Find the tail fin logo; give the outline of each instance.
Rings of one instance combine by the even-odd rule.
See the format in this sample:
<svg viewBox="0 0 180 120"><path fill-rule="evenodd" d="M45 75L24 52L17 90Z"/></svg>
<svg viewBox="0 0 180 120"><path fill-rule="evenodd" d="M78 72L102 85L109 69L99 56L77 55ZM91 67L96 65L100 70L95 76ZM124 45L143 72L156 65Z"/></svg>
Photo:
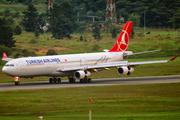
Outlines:
<svg viewBox="0 0 180 120"><path fill-rule="evenodd" d="M127 51L129 41L132 28L133 24L132 20L131 22L127 22L122 31L120 35L112 49L107 52L120 52Z"/></svg>
<svg viewBox="0 0 180 120"><path fill-rule="evenodd" d="M121 39L119 43L118 42L120 40L117 40L117 45L118 45L117 51L126 51L128 47L129 37L128 33L124 30L123 29L121 36L119 38Z"/></svg>

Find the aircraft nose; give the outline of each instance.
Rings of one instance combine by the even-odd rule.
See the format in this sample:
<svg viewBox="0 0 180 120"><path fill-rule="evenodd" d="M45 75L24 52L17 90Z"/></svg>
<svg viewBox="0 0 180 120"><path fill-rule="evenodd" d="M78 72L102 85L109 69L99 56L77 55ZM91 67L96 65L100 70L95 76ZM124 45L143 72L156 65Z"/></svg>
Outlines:
<svg viewBox="0 0 180 120"><path fill-rule="evenodd" d="M3 73L7 74L8 70L7 69L9 68L3 67L2 69Z"/></svg>

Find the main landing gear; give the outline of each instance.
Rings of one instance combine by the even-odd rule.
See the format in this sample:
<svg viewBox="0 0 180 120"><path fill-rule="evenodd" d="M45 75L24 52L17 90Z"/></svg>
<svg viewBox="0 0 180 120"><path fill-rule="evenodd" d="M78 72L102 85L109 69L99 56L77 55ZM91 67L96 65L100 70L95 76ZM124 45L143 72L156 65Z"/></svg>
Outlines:
<svg viewBox="0 0 180 120"><path fill-rule="evenodd" d="M50 78L49 81L49 83L61 83L61 78L58 78L58 80L55 76L54 78Z"/></svg>
<svg viewBox="0 0 180 120"><path fill-rule="evenodd" d="M74 77L68 77L69 79L69 83L75 83L76 81Z"/></svg>
<svg viewBox="0 0 180 120"><path fill-rule="evenodd" d="M92 79L90 78L85 77L84 79L80 79L80 83L92 83Z"/></svg>
<svg viewBox="0 0 180 120"><path fill-rule="evenodd" d="M92 79L90 78L84 77L84 79L80 79L80 83L91 83L92 81ZM75 83L76 81L74 77L68 77L69 79L69 83Z"/></svg>
<svg viewBox="0 0 180 120"><path fill-rule="evenodd" d="M58 80L55 76L54 78L50 78L49 81L49 83L61 83L61 78L58 78ZM92 81L92 79L90 78L85 77L84 79L80 79L80 83L91 83ZM69 78L69 83L75 83L76 81L77 80L73 77L70 77L69 75L68 80Z"/></svg>

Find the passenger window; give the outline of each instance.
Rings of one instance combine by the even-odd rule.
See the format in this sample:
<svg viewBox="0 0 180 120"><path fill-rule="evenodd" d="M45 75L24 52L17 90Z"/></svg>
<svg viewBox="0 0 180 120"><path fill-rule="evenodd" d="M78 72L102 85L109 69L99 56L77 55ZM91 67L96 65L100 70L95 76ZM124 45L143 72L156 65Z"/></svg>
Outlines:
<svg viewBox="0 0 180 120"><path fill-rule="evenodd" d="M7 64L4 66L8 67L11 66L9 67L14 67L14 64Z"/></svg>

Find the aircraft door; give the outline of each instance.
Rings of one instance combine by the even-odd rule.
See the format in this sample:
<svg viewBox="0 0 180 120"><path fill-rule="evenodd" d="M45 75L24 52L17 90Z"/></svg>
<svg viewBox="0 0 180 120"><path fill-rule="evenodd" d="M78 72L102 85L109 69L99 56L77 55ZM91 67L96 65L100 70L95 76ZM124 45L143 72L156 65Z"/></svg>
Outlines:
<svg viewBox="0 0 180 120"><path fill-rule="evenodd" d="M25 68L23 67L25 67L22 63L21 61L18 62L19 64L18 63L20 70L25 70Z"/></svg>

